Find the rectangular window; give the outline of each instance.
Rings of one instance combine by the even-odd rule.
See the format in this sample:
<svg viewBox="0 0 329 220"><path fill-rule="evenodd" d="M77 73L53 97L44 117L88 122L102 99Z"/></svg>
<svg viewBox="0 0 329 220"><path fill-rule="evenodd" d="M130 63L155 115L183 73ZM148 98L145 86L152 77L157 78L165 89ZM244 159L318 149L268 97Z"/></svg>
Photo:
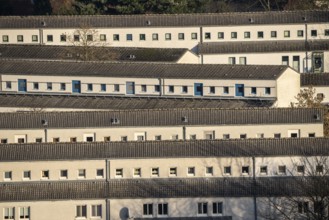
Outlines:
<svg viewBox="0 0 329 220"><path fill-rule="evenodd" d="M20 207L20 214L19 212L20 219L29 219L30 217L30 207Z"/></svg>
<svg viewBox="0 0 329 220"><path fill-rule="evenodd" d="M160 85L155 85L154 88L155 93L156 92L160 92Z"/></svg>
<svg viewBox="0 0 329 220"><path fill-rule="evenodd" d="M214 139L213 138L213 133L206 133L205 135L205 139L210 140Z"/></svg>
<svg viewBox="0 0 329 220"><path fill-rule="evenodd" d="M158 41L159 40L159 36L158 33L153 33L152 36L152 40L154 41Z"/></svg>
<svg viewBox="0 0 329 220"><path fill-rule="evenodd" d="M263 31L259 31L258 33L257 31L257 37L260 38L264 38L264 34Z"/></svg>
<svg viewBox="0 0 329 220"><path fill-rule="evenodd" d="M158 215L168 215L168 204L166 203L159 203L158 206Z"/></svg>
<svg viewBox="0 0 329 220"><path fill-rule="evenodd" d="M297 33L297 37L303 37L304 35L304 31L302 30L298 30Z"/></svg>
<svg viewBox="0 0 329 220"><path fill-rule="evenodd" d="M224 32L218 32L218 39L224 39Z"/></svg>
<svg viewBox="0 0 329 220"><path fill-rule="evenodd" d="M211 94L215 94L215 87L214 86L210 86L209 89L209 93Z"/></svg>
<svg viewBox="0 0 329 220"><path fill-rule="evenodd" d="M169 93L174 93L174 87L175 86L171 85L169 87Z"/></svg>
<svg viewBox="0 0 329 220"><path fill-rule="evenodd" d="M17 143L25 143L25 138L18 138L17 141Z"/></svg>
<svg viewBox="0 0 329 220"><path fill-rule="evenodd" d="M251 35L250 36L250 32L244 32L244 37L245 39L249 39Z"/></svg>
<svg viewBox="0 0 329 220"><path fill-rule="evenodd" d="M246 139L247 138L247 134L240 134L240 138L242 139Z"/></svg>
<svg viewBox="0 0 329 220"><path fill-rule="evenodd" d="M244 175L248 175L249 173L249 166L242 166L242 174Z"/></svg>
<svg viewBox="0 0 329 220"><path fill-rule="evenodd" d="M96 172L96 177L101 178L105 177L104 176L104 169L97 169Z"/></svg>
<svg viewBox="0 0 329 220"><path fill-rule="evenodd" d="M60 142L60 138L59 137L55 137L54 139L53 137L53 143L59 143Z"/></svg>
<svg viewBox="0 0 329 220"><path fill-rule="evenodd" d="M110 136L106 136L105 138L104 136L104 142L110 142L111 141L111 137Z"/></svg>
<svg viewBox="0 0 329 220"><path fill-rule="evenodd" d="M10 171L5 171L4 174L4 180L8 180L6 181L11 180L12 180L12 172Z"/></svg>
<svg viewBox="0 0 329 220"><path fill-rule="evenodd" d="M213 175L213 168L214 167L210 166L205 168L207 169L205 170L206 174L206 175L211 176Z"/></svg>
<svg viewBox="0 0 329 220"><path fill-rule="evenodd" d="M258 138L264 138L264 133L257 133L256 136Z"/></svg>
<svg viewBox="0 0 329 220"><path fill-rule="evenodd" d="M185 34L183 33L179 33L178 36L179 41L180 40L184 40L185 38Z"/></svg>
<svg viewBox="0 0 329 220"><path fill-rule="evenodd" d="M229 60L229 64L236 64L236 58L234 57L230 57L228 58Z"/></svg>
<svg viewBox="0 0 329 220"><path fill-rule="evenodd" d="M68 177L68 170L60 170L60 178L63 179L67 179Z"/></svg>
<svg viewBox="0 0 329 220"><path fill-rule="evenodd" d="M289 38L290 36L290 31L289 30L285 30L284 33L284 38Z"/></svg>
<svg viewBox="0 0 329 220"><path fill-rule="evenodd" d="M177 168L175 167L171 167L173 168L170 168L169 174L171 175L169 176L177 176Z"/></svg>
<svg viewBox="0 0 329 220"><path fill-rule="evenodd" d="M73 143L77 142L77 138L75 137L70 137L70 142Z"/></svg>
<svg viewBox="0 0 329 220"><path fill-rule="evenodd" d="M47 35L47 42L53 42L53 35Z"/></svg>
<svg viewBox="0 0 329 220"><path fill-rule="evenodd" d="M223 86L223 93L225 94L229 94L229 87L225 86L224 88Z"/></svg>
<svg viewBox="0 0 329 220"><path fill-rule="evenodd" d="M178 135L174 134L176 135L172 135L172 140L178 140Z"/></svg>
<svg viewBox="0 0 329 220"><path fill-rule="evenodd" d="M195 175L195 167L188 167L187 172L188 175L193 176Z"/></svg>
<svg viewBox="0 0 329 220"><path fill-rule="evenodd" d="M44 179L49 179L49 170L45 170L41 171L41 178Z"/></svg>
<svg viewBox="0 0 329 220"><path fill-rule="evenodd" d="M293 69L296 69L294 70L299 71L300 67L300 57L298 56L293 56L293 67L292 65Z"/></svg>
<svg viewBox="0 0 329 220"><path fill-rule="evenodd" d="M285 165L282 165L278 166L278 173L282 175L285 175L286 173L286 166Z"/></svg>
<svg viewBox="0 0 329 220"><path fill-rule="evenodd" d="M161 135L156 135L155 138L156 141L161 141L162 137L161 139Z"/></svg>
<svg viewBox="0 0 329 220"><path fill-rule="evenodd" d="M192 135L190 135L190 140L196 140L196 135L194 134Z"/></svg>
<svg viewBox="0 0 329 220"><path fill-rule="evenodd" d="M329 29L325 29L324 31L324 35L327 36L329 36Z"/></svg>
<svg viewBox="0 0 329 220"><path fill-rule="evenodd" d="M246 65L247 63L247 58L245 57L239 57L239 64L242 65Z"/></svg>
<svg viewBox="0 0 329 220"><path fill-rule="evenodd" d="M133 176L136 177L141 177L141 168L134 168L134 171Z"/></svg>
<svg viewBox="0 0 329 220"><path fill-rule="evenodd" d="M8 140L6 139L1 139L1 144L7 144L8 142Z"/></svg>
<svg viewBox="0 0 329 220"><path fill-rule="evenodd" d="M126 34L126 40L128 41L132 41L133 39L133 35L131 34Z"/></svg>
<svg viewBox="0 0 329 220"><path fill-rule="evenodd" d="M309 204L308 202L304 202L298 201L297 204L298 209L298 213L305 213L309 212Z"/></svg>
<svg viewBox="0 0 329 220"><path fill-rule="evenodd" d="M223 212L223 203L221 202L213 202L213 214L222 214Z"/></svg>
<svg viewBox="0 0 329 220"><path fill-rule="evenodd" d="M225 166L224 169L224 175L231 175L231 166Z"/></svg>
<svg viewBox="0 0 329 220"><path fill-rule="evenodd" d="M23 35L17 35L17 42L23 42L24 40Z"/></svg>
<svg viewBox="0 0 329 220"><path fill-rule="evenodd" d="M101 84L101 91L104 92L106 91L106 84Z"/></svg>
<svg viewBox="0 0 329 220"><path fill-rule="evenodd" d="M274 138L281 138L281 133L275 133L274 136Z"/></svg>
<svg viewBox="0 0 329 220"><path fill-rule="evenodd" d="M31 178L31 171L23 171L23 179L28 180Z"/></svg>
<svg viewBox="0 0 329 220"><path fill-rule="evenodd" d="M119 34L113 34L113 41L119 41L120 39L120 38Z"/></svg>
<svg viewBox="0 0 329 220"><path fill-rule="evenodd" d="M77 206L76 207L76 217L82 217L87 218L87 206L85 205L79 205Z"/></svg>
<svg viewBox="0 0 329 220"><path fill-rule="evenodd" d="M147 92L147 86L145 85L141 85L141 92Z"/></svg>
<svg viewBox="0 0 329 220"><path fill-rule="evenodd" d="M228 134L223 134L223 139L230 139L230 135Z"/></svg>
<svg viewBox="0 0 329 220"><path fill-rule="evenodd" d="M208 213L208 203L205 203L201 202L203 203L198 203L198 214L200 214L204 215Z"/></svg>
<svg viewBox="0 0 329 220"><path fill-rule="evenodd" d="M152 173L152 176L159 176L159 168L158 167L156 168L152 168L151 173L152 171L151 175Z"/></svg>
<svg viewBox="0 0 329 220"><path fill-rule="evenodd" d="M300 174L304 174L305 170L305 169L304 165L298 165L297 168L297 172Z"/></svg>
<svg viewBox="0 0 329 220"><path fill-rule="evenodd" d="M121 136L121 141L125 141L124 142L128 141L128 137L126 136Z"/></svg>
<svg viewBox="0 0 329 220"><path fill-rule="evenodd" d="M257 93L257 88L255 87L251 87L251 94L256 95Z"/></svg>
<svg viewBox="0 0 329 220"><path fill-rule="evenodd" d="M86 176L86 170L84 169L79 169L78 172L78 178L85 178Z"/></svg>
<svg viewBox="0 0 329 220"><path fill-rule="evenodd" d="M12 83L7 81L6 84L6 89L11 89L12 87Z"/></svg>
<svg viewBox="0 0 329 220"><path fill-rule="evenodd" d="M65 91L66 89L66 84L64 83L60 83L60 90Z"/></svg>
<svg viewBox="0 0 329 220"><path fill-rule="evenodd" d="M92 205L91 210L92 208L91 215L93 217L97 217L101 218L102 216L102 205Z"/></svg>
<svg viewBox="0 0 329 220"><path fill-rule="evenodd" d="M140 34L139 37L140 42L141 41L145 41L146 39L146 35L144 34Z"/></svg>
<svg viewBox="0 0 329 220"><path fill-rule="evenodd" d="M231 32L231 39L237 39L237 32Z"/></svg>
<svg viewBox="0 0 329 220"><path fill-rule="evenodd" d="M323 172L323 165L317 165L316 168L316 173L318 174L322 174Z"/></svg>
<svg viewBox="0 0 329 220"><path fill-rule="evenodd" d="M166 33L165 36L165 40L171 40L171 33Z"/></svg>
<svg viewBox="0 0 329 220"><path fill-rule="evenodd" d="M61 35L60 38L61 43L62 42L66 42L67 38L67 36L65 35Z"/></svg>
<svg viewBox="0 0 329 220"><path fill-rule="evenodd" d="M51 82L47 82L47 90L52 90L52 83Z"/></svg>
<svg viewBox="0 0 329 220"><path fill-rule="evenodd" d="M260 169L260 174L265 175L267 175L267 166L261 166Z"/></svg>
<svg viewBox="0 0 329 220"><path fill-rule="evenodd" d="M182 86L182 93L188 93L188 86Z"/></svg>
<svg viewBox="0 0 329 220"><path fill-rule="evenodd" d="M149 216L153 215L153 204L143 204L143 215L149 215Z"/></svg>
<svg viewBox="0 0 329 220"><path fill-rule="evenodd" d="M87 84L87 90L89 91L93 91L93 84Z"/></svg>
<svg viewBox="0 0 329 220"><path fill-rule="evenodd" d="M289 65L289 57L287 56L282 56L282 65L290 66Z"/></svg>
<svg viewBox="0 0 329 220"><path fill-rule="evenodd" d="M121 167L120 169L116 169L115 172L115 176L118 177L123 177L123 170Z"/></svg>
<svg viewBox="0 0 329 220"><path fill-rule="evenodd" d="M206 32L205 35L205 39L211 39L211 33L210 32Z"/></svg>
<svg viewBox="0 0 329 220"><path fill-rule="evenodd" d="M277 38L277 31L271 31L271 38Z"/></svg>
<svg viewBox="0 0 329 220"><path fill-rule="evenodd" d="M37 82L33 82L33 90L39 90L39 83Z"/></svg>
<svg viewBox="0 0 329 220"><path fill-rule="evenodd" d="M100 41L106 41L107 39L105 34L100 34Z"/></svg>
<svg viewBox="0 0 329 220"><path fill-rule="evenodd" d="M37 143L42 143L42 138L36 138L35 141Z"/></svg>
<svg viewBox="0 0 329 220"><path fill-rule="evenodd" d="M316 137L315 133L309 133L308 136L310 138L315 138Z"/></svg>
<svg viewBox="0 0 329 220"><path fill-rule="evenodd" d="M87 35L87 41L93 41L93 35L89 35L91 34Z"/></svg>
<svg viewBox="0 0 329 220"><path fill-rule="evenodd" d="M9 36L7 35L3 35L2 37L2 41L5 42L9 42Z"/></svg>
<svg viewBox="0 0 329 220"><path fill-rule="evenodd" d="M80 36L78 35L74 35L74 42L79 42L80 40Z"/></svg>
<svg viewBox="0 0 329 220"><path fill-rule="evenodd" d="M317 30L311 30L311 36L313 37L317 37Z"/></svg>
<svg viewBox="0 0 329 220"><path fill-rule="evenodd" d="M266 95L270 95L271 93L271 88L269 87L265 87L265 93Z"/></svg>
<svg viewBox="0 0 329 220"><path fill-rule="evenodd" d="M193 40L197 40L198 36L197 33L191 33L191 39Z"/></svg>
<svg viewBox="0 0 329 220"><path fill-rule="evenodd" d="M38 35L32 35L32 42L38 42Z"/></svg>
<svg viewBox="0 0 329 220"><path fill-rule="evenodd" d="M120 85L118 84L114 84L114 92L120 92Z"/></svg>
<svg viewBox="0 0 329 220"><path fill-rule="evenodd" d="M4 219L15 219L15 209L14 207L10 207L8 208L4 208Z"/></svg>

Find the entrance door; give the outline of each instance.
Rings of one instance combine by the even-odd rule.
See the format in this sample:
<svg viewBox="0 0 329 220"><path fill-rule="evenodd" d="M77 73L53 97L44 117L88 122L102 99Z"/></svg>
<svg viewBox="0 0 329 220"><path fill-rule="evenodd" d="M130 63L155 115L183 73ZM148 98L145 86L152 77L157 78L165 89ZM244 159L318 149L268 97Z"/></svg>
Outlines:
<svg viewBox="0 0 329 220"><path fill-rule="evenodd" d="M75 93L81 93L81 81L73 80L72 83L72 92Z"/></svg>
<svg viewBox="0 0 329 220"><path fill-rule="evenodd" d="M244 96L244 84L237 84L235 85L236 89L236 96Z"/></svg>
<svg viewBox="0 0 329 220"><path fill-rule="evenodd" d="M133 82L126 82L126 94L135 94L135 83Z"/></svg>
<svg viewBox="0 0 329 220"><path fill-rule="evenodd" d="M201 83L195 83L194 86L194 95L197 96L203 96L203 84Z"/></svg>
<svg viewBox="0 0 329 220"><path fill-rule="evenodd" d="M26 92L27 90L27 83L26 79L18 79L18 91L22 92Z"/></svg>

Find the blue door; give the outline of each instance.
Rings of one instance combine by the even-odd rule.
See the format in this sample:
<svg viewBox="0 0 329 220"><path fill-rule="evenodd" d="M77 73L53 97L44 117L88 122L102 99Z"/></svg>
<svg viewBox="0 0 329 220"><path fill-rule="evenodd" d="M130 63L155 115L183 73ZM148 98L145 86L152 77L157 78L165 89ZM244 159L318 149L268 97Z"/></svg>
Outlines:
<svg viewBox="0 0 329 220"><path fill-rule="evenodd" d="M236 96L244 96L244 84L237 84L235 85L236 91Z"/></svg>
<svg viewBox="0 0 329 220"><path fill-rule="evenodd" d="M75 93L81 93L81 82L76 80L73 80L72 83L72 92Z"/></svg>
<svg viewBox="0 0 329 220"><path fill-rule="evenodd" d="M27 83L26 79L18 79L18 91L22 92L26 92L27 90Z"/></svg>
<svg viewBox="0 0 329 220"><path fill-rule="evenodd" d="M195 83L194 86L194 95L197 96L203 96L203 84L201 83Z"/></svg>
<svg viewBox="0 0 329 220"><path fill-rule="evenodd" d="M126 82L126 94L135 94L135 83L133 82Z"/></svg>

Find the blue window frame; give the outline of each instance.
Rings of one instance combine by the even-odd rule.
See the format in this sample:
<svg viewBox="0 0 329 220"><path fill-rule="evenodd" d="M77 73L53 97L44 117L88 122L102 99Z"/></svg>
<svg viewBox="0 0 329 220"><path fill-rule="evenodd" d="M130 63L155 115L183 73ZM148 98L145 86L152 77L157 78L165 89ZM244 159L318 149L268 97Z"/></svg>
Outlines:
<svg viewBox="0 0 329 220"><path fill-rule="evenodd" d="M101 91L104 92L106 91L106 84L101 84Z"/></svg>
<svg viewBox="0 0 329 220"><path fill-rule="evenodd" d="M203 84L201 83L195 83L194 86L194 95L197 96L203 96Z"/></svg>
<svg viewBox="0 0 329 220"><path fill-rule="evenodd" d="M244 84L237 84L235 85L236 91L236 96L244 96Z"/></svg>
<svg viewBox="0 0 329 220"><path fill-rule="evenodd" d="M18 91L22 92L26 92L27 90L27 83L26 79L18 79Z"/></svg>
<svg viewBox="0 0 329 220"><path fill-rule="evenodd" d="M266 87L265 89L265 93L266 95L270 95L271 93L271 88L270 87Z"/></svg>
<svg viewBox="0 0 329 220"><path fill-rule="evenodd" d="M257 95L257 88L255 87L251 87L251 94L255 95L256 93Z"/></svg>
<svg viewBox="0 0 329 220"><path fill-rule="evenodd" d="M75 93L81 93L81 82L77 80L73 80L72 83L72 92Z"/></svg>

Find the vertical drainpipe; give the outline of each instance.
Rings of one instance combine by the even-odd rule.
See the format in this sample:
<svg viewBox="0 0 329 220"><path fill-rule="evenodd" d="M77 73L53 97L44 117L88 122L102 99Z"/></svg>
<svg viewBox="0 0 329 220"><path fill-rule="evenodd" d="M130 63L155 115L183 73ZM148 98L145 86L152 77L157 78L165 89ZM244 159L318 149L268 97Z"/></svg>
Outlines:
<svg viewBox="0 0 329 220"><path fill-rule="evenodd" d="M47 128L44 129L45 137L45 143L49 142L48 141L47 138L48 140L48 132Z"/></svg>
<svg viewBox="0 0 329 220"><path fill-rule="evenodd" d="M183 139L185 142L186 138L186 128L187 127L183 126Z"/></svg>
<svg viewBox="0 0 329 220"><path fill-rule="evenodd" d="M109 177L110 175L109 162L107 158L105 161L106 165L105 163L105 178L106 176L105 180L108 188L109 186ZM109 220L110 218L110 214L109 216L110 209L109 207L110 203L108 197L108 193L107 191L106 200L105 198L106 206L106 218L104 219Z"/></svg>
<svg viewBox="0 0 329 220"><path fill-rule="evenodd" d="M200 41L199 48L198 49L200 54L200 45L204 44L203 43L203 27L200 27ZM201 63L202 65L204 61L203 60L203 54L202 53L200 55L201 59Z"/></svg>
<svg viewBox="0 0 329 220"><path fill-rule="evenodd" d="M252 157L253 169L252 167L253 171L252 170L253 174L253 194L254 210L254 219L257 220L257 204L256 189L256 177L255 168L256 170L255 165L255 157Z"/></svg>
<svg viewBox="0 0 329 220"><path fill-rule="evenodd" d="M305 58L306 62L306 73L309 73L308 66L308 27L306 22L307 22L306 16L304 19L305 23L305 52L306 60Z"/></svg>
<svg viewBox="0 0 329 220"><path fill-rule="evenodd" d="M166 95L165 90L165 83L164 79L160 79L161 81L161 88L160 86L161 96L162 96Z"/></svg>
<svg viewBox="0 0 329 220"><path fill-rule="evenodd" d="M160 90L160 94L158 95L162 96L162 83L161 78L158 78Z"/></svg>

